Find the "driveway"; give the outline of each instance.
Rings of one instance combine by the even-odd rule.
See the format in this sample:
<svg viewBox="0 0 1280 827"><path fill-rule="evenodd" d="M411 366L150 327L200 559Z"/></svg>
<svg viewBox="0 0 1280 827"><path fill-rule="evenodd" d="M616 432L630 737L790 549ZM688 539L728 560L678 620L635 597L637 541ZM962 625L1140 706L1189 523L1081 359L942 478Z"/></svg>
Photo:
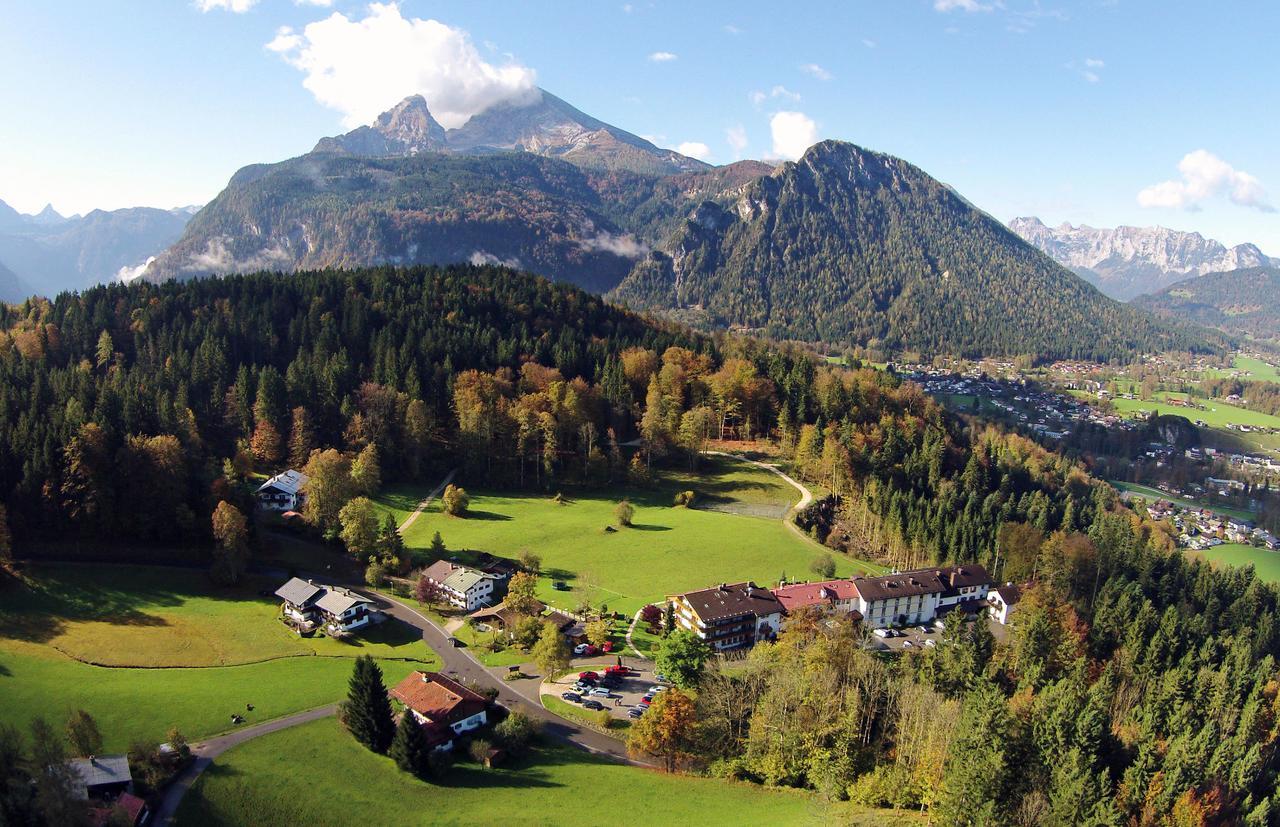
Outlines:
<svg viewBox="0 0 1280 827"><path fill-rule="evenodd" d="M621 720L630 720L629 715L631 709L636 708L644 694L658 682L654 677L651 663L631 661L628 665L631 669L629 675L621 680L617 688L609 691L608 696L589 696L604 705L614 718ZM575 665L574 670L556 680L545 680L541 683L540 690L542 694L558 698L564 692L572 690L580 672L594 671L601 675L606 667L614 665L615 661ZM584 701L589 697L584 695Z"/></svg>

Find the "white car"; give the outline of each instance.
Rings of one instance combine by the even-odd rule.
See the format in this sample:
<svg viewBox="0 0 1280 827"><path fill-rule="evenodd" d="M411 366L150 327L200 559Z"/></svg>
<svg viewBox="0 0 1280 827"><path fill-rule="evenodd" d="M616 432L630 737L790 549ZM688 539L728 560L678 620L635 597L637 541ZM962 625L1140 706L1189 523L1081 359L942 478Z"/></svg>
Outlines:
<svg viewBox="0 0 1280 827"><path fill-rule="evenodd" d="M873 633L876 636L880 638L887 638L891 636L890 630L883 628L876 628Z"/></svg>
<svg viewBox="0 0 1280 827"><path fill-rule="evenodd" d="M909 639L902 644L903 648L913 648L914 644Z"/></svg>
<svg viewBox="0 0 1280 827"><path fill-rule="evenodd" d="M655 694L666 690L668 687L661 685L654 685L648 690L649 694Z"/></svg>
<svg viewBox="0 0 1280 827"><path fill-rule="evenodd" d="M937 644L936 640L932 639L929 639L925 641L924 645L929 648L934 648Z"/></svg>
<svg viewBox="0 0 1280 827"><path fill-rule="evenodd" d="M585 655L588 650L588 644L580 644L574 647L573 651L575 655Z"/></svg>

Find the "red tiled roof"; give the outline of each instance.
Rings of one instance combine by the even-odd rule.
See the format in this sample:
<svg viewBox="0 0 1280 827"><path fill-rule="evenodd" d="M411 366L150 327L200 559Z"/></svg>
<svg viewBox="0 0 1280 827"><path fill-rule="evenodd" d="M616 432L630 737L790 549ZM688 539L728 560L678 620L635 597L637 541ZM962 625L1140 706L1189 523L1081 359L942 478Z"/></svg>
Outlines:
<svg viewBox="0 0 1280 827"><path fill-rule="evenodd" d="M111 806L99 807L91 807L89 813L90 824L98 827L109 823L114 809L117 805L129 818L129 824L136 824L142 812L146 806L146 802L141 798L130 793L126 792L121 794Z"/></svg>
<svg viewBox="0 0 1280 827"><path fill-rule="evenodd" d="M409 708L436 724L452 724L483 711L487 705L486 698L450 678L435 672L412 672L390 691L391 695Z"/></svg>
<svg viewBox="0 0 1280 827"><path fill-rule="evenodd" d="M772 592L786 611L791 612L806 606L824 604L834 601L852 600L857 598L858 592L851 580L831 580L820 582L791 584L772 589Z"/></svg>

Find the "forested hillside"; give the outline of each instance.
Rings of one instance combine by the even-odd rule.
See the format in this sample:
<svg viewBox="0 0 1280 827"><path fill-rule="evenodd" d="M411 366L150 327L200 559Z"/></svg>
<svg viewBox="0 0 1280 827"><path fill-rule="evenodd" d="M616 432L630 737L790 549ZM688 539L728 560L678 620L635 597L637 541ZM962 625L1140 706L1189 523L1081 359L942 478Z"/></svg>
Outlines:
<svg viewBox="0 0 1280 827"><path fill-rule="evenodd" d="M1265 340L1280 340L1280 269L1273 267L1254 267L1224 272L1212 273L1178 282L1156 293L1137 297L1133 304L1163 317L1188 320L1198 324Z"/></svg>
<svg viewBox="0 0 1280 827"><path fill-rule="evenodd" d="M800 160L752 183L731 201L703 204L610 295L634 308L684 310L682 316L712 325L760 329L773 336L967 355L995 354L1106 360L1119 354L1170 348L1200 350L1211 346L1198 332L1172 327L1107 298L934 179L904 161L834 140L812 146Z"/></svg>
<svg viewBox="0 0 1280 827"><path fill-rule="evenodd" d="M697 697L695 719L671 742L681 765L769 784L815 788L832 797L927 809L943 824L1272 824L1280 731L1280 627L1276 591L1246 570L1217 571L1181 556L1161 527L1142 520L1081 468L1021 437L961 422L889 372L822 365L807 352L734 337L709 337L642 319L580 290L498 268L464 266L245 276L170 284L102 287L0 310L0 484L19 554L43 537L148 545L181 542L210 547L214 511L240 500L246 473L293 467L370 469L385 481L436 479L443 469L461 465L460 482L555 492L576 486L644 485L668 463L686 467L714 434L773 438L802 474L839 495L837 510L859 553L899 566L978 561L1008 580L1034 579L1006 642L956 625L937 649L885 662L862 650L848 627L800 624L776 646L759 646L741 669L707 674ZM334 498L317 488L308 501L308 520L334 534Z"/></svg>

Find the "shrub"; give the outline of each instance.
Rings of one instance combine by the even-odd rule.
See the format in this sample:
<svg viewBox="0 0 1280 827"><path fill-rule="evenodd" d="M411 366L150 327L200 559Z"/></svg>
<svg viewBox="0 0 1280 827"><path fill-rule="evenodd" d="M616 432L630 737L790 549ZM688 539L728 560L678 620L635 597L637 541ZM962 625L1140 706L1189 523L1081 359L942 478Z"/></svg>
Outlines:
<svg viewBox="0 0 1280 827"><path fill-rule="evenodd" d="M615 515L619 523L623 526L631 526L634 515L634 508L626 499L617 504L615 508Z"/></svg>
<svg viewBox="0 0 1280 827"><path fill-rule="evenodd" d="M451 516L460 517L465 516L469 505L469 496L463 487L450 484L444 489L442 500L444 511Z"/></svg>
<svg viewBox="0 0 1280 827"><path fill-rule="evenodd" d="M474 761L478 763L483 763L493 745L487 740L478 738L471 741L468 750L469 757Z"/></svg>
<svg viewBox="0 0 1280 827"><path fill-rule="evenodd" d="M677 507L690 507L694 504L697 494L692 490L686 490L677 493L674 498L673 505Z"/></svg>
<svg viewBox="0 0 1280 827"><path fill-rule="evenodd" d="M824 553L814 558L810 565L810 569L813 573L817 574L825 579L830 579L835 576L836 568L835 560L832 555Z"/></svg>

